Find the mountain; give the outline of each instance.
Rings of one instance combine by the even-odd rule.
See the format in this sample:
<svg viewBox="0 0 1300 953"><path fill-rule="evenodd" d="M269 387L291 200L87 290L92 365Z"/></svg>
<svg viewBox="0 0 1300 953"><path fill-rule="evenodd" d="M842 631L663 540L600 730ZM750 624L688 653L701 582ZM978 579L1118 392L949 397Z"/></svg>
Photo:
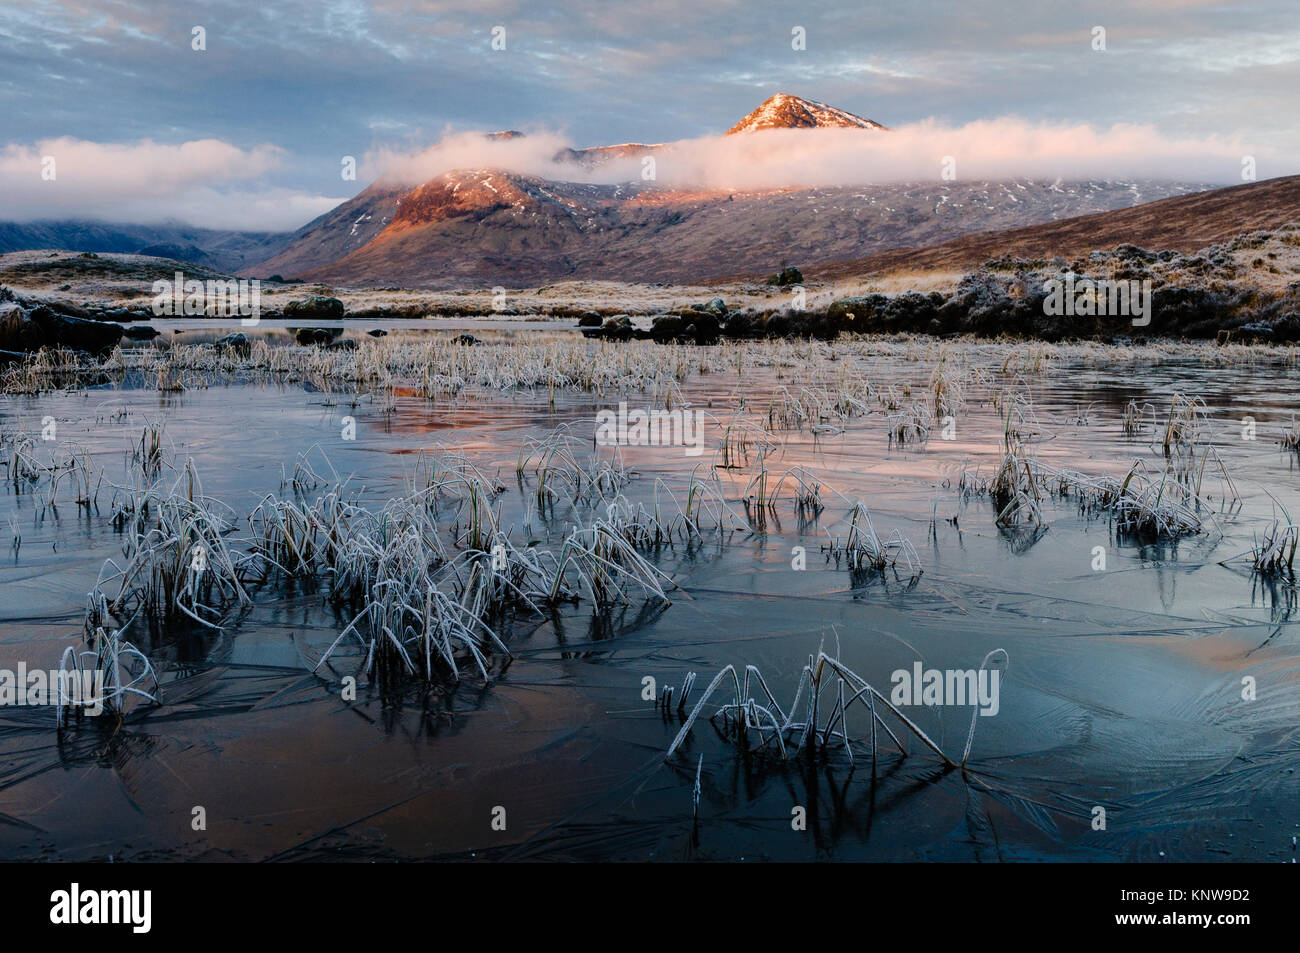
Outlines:
<svg viewBox="0 0 1300 953"><path fill-rule="evenodd" d="M0 222L0 253L36 249L56 249L80 252L141 254L174 259L227 272L239 271L278 253L293 241L296 233L241 232L206 229L177 224L152 226L112 224L92 221L61 220L22 223Z"/></svg>
<svg viewBox="0 0 1300 953"><path fill-rule="evenodd" d="M274 274L352 286L453 287L536 284L567 278L684 283L725 274L771 272L785 262L805 265L850 258L895 247L929 244L961 234L1126 207L1138 196L1157 198L1204 187L1155 183L1088 182L1073 184L1025 180L1002 183L932 183L788 190L746 193L674 192L639 183L613 186L555 182L496 170L450 172L392 199L389 224L362 220L359 205L331 212L336 224L319 220L307 229L310 236L253 270L259 276ZM353 248L340 258L331 257L345 232Z"/></svg>
<svg viewBox="0 0 1300 953"><path fill-rule="evenodd" d="M1300 176L1289 176L1150 201L1136 206L1011 229L983 231L923 247L898 248L855 259L832 262L809 270L813 278L828 280L889 272L968 271L992 259L1007 256L1027 259L1074 258L1096 250L1129 243L1150 250L1188 254L1252 231L1274 229L1300 220Z"/></svg>
<svg viewBox="0 0 1300 953"><path fill-rule="evenodd" d="M495 169L461 169L411 187L379 182L300 229L280 252L241 273L261 277L273 275L354 286L396 285L431 288L530 284L582 278L681 283L752 271L774 271L786 262L807 266L944 241L969 233L1010 228L1110 210L1207 188L1188 183L1084 181L936 182L738 192L676 190L643 181L604 186L551 180ZM787 94L773 95L728 131L728 135L755 135L773 129L853 128L873 136L890 134L883 125L826 104ZM671 145L625 144L565 150L553 158L573 165L575 179L606 162L672 150ZM521 133L494 133L512 139Z"/></svg>
<svg viewBox="0 0 1300 953"><path fill-rule="evenodd" d="M857 128L873 130L888 130L885 126L876 122L819 102L804 99L790 94L779 93L772 96L728 130L726 135L774 129L819 128Z"/></svg>

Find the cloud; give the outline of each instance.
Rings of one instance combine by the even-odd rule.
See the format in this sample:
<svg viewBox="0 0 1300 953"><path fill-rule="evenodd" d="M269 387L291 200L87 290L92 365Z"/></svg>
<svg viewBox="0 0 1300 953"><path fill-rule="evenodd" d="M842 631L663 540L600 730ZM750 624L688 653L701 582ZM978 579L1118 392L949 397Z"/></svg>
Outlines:
<svg viewBox="0 0 1300 953"><path fill-rule="evenodd" d="M939 180L948 156L957 180L1056 179L1153 179L1222 183L1239 181L1242 156L1253 153L1236 137L1170 138L1151 125L1117 124L1102 129L1085 123L1041 123L1006 117L951 126L931 120L899 127L887 132L840 129L767 131L749 135L703 137L663 144L655 148L655 182L663 187L746 190ZM641 157L616 158L590 169L562 157L570 144L564 136L549 131L517 139L491 140L479 133L453 134L429 149L409 154L380 150L368 154L363 167L388 180L412 185L453 169L494 168L552 179L606 184L642 180ZM1256 154L1262 174L1280 174L1291 169L1268 171L1270 155Z"/></svg>
<svg viewBox="0 0 1300 953"><path fill-rule="evenodd" d="M930 120L885 132L840 129L767 131L757 134L686 139L654 146L655 185L667 188L741 191L897 182L940 182L944 159L950 156L957 181L1012 179L1157 179L1217 183L1238 182L1243 155L1255 154L1261 178L1295 171L1292 163L1246 147L1235 137L1171 138L1149 125L1118 124L1103 128L1081 123L1044 123L1008 117L953 126ZM344 200L274 184L285 153L268 144L246 149L213 138L166 146L149 140L124 144L105 144L66 137L0 147L0 220L85 219L144 224L179 222L208 228L275 231L296 229ZM604 184L643 181L640 153L589 165L574 160L570 138L558 132L543 129L515 139L489 138L481 132L452 133L428 149L409 151L381 147L364 155L359 172L359 185L374 179L413 186L450 170L498 169L554 180ZM47 156L54 159L54 180L41 178Z"/></svg>
<svg viewBox="0 0 1300 953"><path fill-rule="evenodd" d="M101 143L66 137L26 144L11 143L0 149L0 220L23 221L73 218L144 224L178 221L201 227L255 230L291 230L337 204L339 200L266 184L265 178L282 163L283 151L265 144L247 150L219 140L203 139L169 146L148 140L132 143Z"/></svg>
<svg viewBox="0 0 1300 953"><path fill-rule="evenodd" d="M415 185L452 170L491 168L554 179L570 179L581 170L571 162L557 161L556 155L573 146L567 137L553 131L541 131L518 137L490 139L484 132L448 133L432 147L408 153L391 147L380 147L364 155L358 174L362 178L373 178L397 184ZM600 181L599 177L587 177L582 181Z"/></svg>

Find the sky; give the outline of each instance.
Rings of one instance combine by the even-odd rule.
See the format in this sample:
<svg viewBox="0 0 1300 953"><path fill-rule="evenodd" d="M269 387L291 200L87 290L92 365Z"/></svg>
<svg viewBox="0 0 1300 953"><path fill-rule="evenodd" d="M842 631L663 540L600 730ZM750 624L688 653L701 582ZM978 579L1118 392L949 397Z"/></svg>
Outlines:
<svg viewBox="0 0 1300 953"><path fill-rule="evenodd" d="M0 220L85 217L144 222L176 220L223 228L292 229L350 197L391 166L416 159L435 172L448 138L474 130L519 129L536 138L526 163L538 165L540 145L686 141L676 168L709 183L767 186L800 171L824 149L786 149L782 164L720 142L717 136L774 92L787 92L838 106L904 132L890 145L889 175L902 175L913 163L931 176L940 155L956 154L958 173L1131 175L1229 183L1240 180L1241 156L1254 156L1259 178L1300 172L1300 21L1295 0L1232 3L1180 0L1104 3L1073 0L776 3L765 0L590 0L567 2L376 0L222 0L206 3L142 0L0 0ZM838 140L818 173L830 179L852 175L855 153ZM495 162L504 154L496 147L456 161ZM345 155L360 163L355 181L340 175ZM54 158L54 176L42 178L46 156ZM802 28L805 49L794 49L795 28Z"/></svg>

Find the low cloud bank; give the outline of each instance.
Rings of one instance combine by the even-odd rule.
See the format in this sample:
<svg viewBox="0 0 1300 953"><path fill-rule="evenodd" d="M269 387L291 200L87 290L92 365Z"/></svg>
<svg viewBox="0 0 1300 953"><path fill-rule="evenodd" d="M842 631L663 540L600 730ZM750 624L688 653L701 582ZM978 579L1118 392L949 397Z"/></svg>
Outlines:
<svg viewBox="0 0 1300 953"><path fill-rule="evenodd" d="M1241 182L1244 157L1254 156L1259 179L1294 172L1293 163L1253 149L1237 138L1172 139L1148 125L1120 124L1101 129L1085 123L1037 123L1002 117L953 127L930 120L880 132L845 129L785 130L684 140L653 146L653 183L665 188L747 190L905 182L973 181L1013 179L1157 179L1226 184ZM284 163L285 152L269 144L247 149L209 138L170 146L149 141L107 145L68 137L0 147L0 220L84 219L143 224L182 222L201 227L246 230L292 230L334 207L341 199L270 185L266 177ZM492 138L478 132L450 134L430 148L411 153L379 148L362 157L356 185L375 180L414 185L455 169L494 168L555 180L603 184L646 181L641 154L578 162L569 138L546 130L512 138Z"/></svg>
<svg viewBox="0 0 1300 953"><path fill-rule="evenodd" d="M283 150L265 145L246 150L219 140L197 140L171 146L146 140L127 144L100 143L66 137L29 144L9 144L0 149L0 220L15 221L89 219L113 223L156 224L176 221L207 228L270 231L294 229L337 204L339 200L267 185L261 180L284 161Z"/></svg>
<svg viewBox="0 0 1300 953"><path fill-rule="evenodd" d="M757 189L808 186L864 185L869 183L943 181L945 171L958 181L1023 178L1048 179L1159 179L1230 184L1241 181L1242 158L1255 155L1260 178L1268 174L1269 156L1254 153L1237 138L1170 139L1149 125L1118 124L1102 129L1083 123L1034 123L1011 117L950 126L929 120L884 132L847 129L774 130L744 135L706 137L663 144L654 149L656 183L675 188ZM588 169L564 157L571 144L558 134L546 132L513 139L490 139L477 132L451 135L427 150L407 155L378 150L367 156L364 165L374 176L413 185L454 169L495 168L552 179L606 184L642 180L643 165L640 157L614 158Z"/></svg>

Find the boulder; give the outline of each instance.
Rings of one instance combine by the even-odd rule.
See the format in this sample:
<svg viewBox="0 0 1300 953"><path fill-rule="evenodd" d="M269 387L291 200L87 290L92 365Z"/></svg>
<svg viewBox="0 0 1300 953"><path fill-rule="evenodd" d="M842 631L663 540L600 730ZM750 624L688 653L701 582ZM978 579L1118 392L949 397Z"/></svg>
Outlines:
<svg viewBox="0 0 1300 953"><path fill-rule="evenodd" d="M683 334L697 344L706 345L715 344L720 337L722 325L721 315L725 315L725 306L720 314L714 311L704 312L697 316L692 326L684 329ZM720 298L714 300L720 302Z"/></svg>
<svg viewBox="0 0 1300 953"><path fill-rule="evenodd" d="M291 301L284 306L283 313L286 318L309 318L331 320L343 319L345 312L345 308L342 302L335 298L315 295L307 298Z"/></svg>
<svg viewBox="0 0 1300 953"><path fill-rule="evenodd" d="M16 301L0 301L0 350L23 352L36 351L43 347L77 350L100 354L110 351L120 342L124 329L118 324L89 320L56 313L42 304L28 310Z"/></svg>
<svg viewBox="0 0 1300 953"><path fill-rule="evenodd" d="M1264 323L1256 321L1246 323L1237 328L1233 336L1235 340L1256 343L1266 343L1274 340L1274 328Z"/></svg>
<svg viewBox="0 0 1300 953"><path fill-rule="evenodd" d="M803 283L804 279L801 272L797 267L791 266L787 266L767 279L766 285L784 287L794 285L799 285Z"/></svg>
<svg viewBox="0 0 1300 953"><path fill-rule="evenodd" d="M1196 284L1191 286L1168 286L1154 290L1152 297L1152 331L1164 335L1182 335L1198 338L1214 337L1219 329L1233 327L1233 317L1240 303L1233 295L1219 292Z"/></svg>
<svg viewBox="0 0 1300 953"><path fill-rule="evenodd" d="M635 334L635 330L628 315L622 314L607 319L599 329L599 336L607 339L623 341L630 340Z"/></svg>
<svg viewBox="0 0 1300 953"><path fill-rule="evenodd" d="M657 342L662 343L671 343L681 339L686 326L684 319L680 315L670 314L661 314L653 318L649 337Z"/></svg>
<svg viewBox="0 0 1300 953"><path fill-rule="evenodd" d="M474 336L467 333L465 333L458 336L454 339L454 343L465 346L472 346L477 344L480 342Z"/></svg>
<svg viewBox="0 0 1300 953"><path fill-rule="evenodd" d="M341 329L335 328L299 328L294 330L296 342L301 345L328 345L341 334Z"/></svg>
<svg viewBox="0 0 1300 953"><path fill-rule="evenodd" d="M828 307L825 316L828 325L843 331L868 332L881 330L876 324L877 312L883 312L889 302L889 297L877 293L864 296L852 297L836 300Z"/></svg>
<svg viewBox="0 0 1300 953"><path fill-rule="evenodd" d="M150 340L159 336L160 332L151 326L147 325L130 325L124 329L124 337L134 340Z"/></svg>
<svg viewBox="0 0 1300 953"><path fill-rule="evenodd" d="M701 314L713 315L720 319L725 317L727 313L725 302L720 298L716 298L706 303L694 303L687 305L681 305L670 308L668 314L677 315L685 319L689 322L695 322Z"/></svg>
<svg viewBox="0 0 1300 953"><path fill-rule="evenodd" d="M234 332L223 337L214 342L214 346L219 350L230 350L241 356L247 356L251 349L251 342L247 335L241 332Z"/></svg>
<svg viewBox="0 0 1300 953"><path fill-rule="evenodd" d="M723 327L723 332L727 337L737 339L745 339L757 337L761 331L761 325L758 318L754 313L746 311L736 311L729 315Z"/></svg>
<svg viewBox="0 0 1300 953"><path fill-rule="evenodd" d="M1274 341L1281 343L1292 343L1300 341L1300 315L1294 314L1288 314L1277 320L1271 328Z"/></svg>

